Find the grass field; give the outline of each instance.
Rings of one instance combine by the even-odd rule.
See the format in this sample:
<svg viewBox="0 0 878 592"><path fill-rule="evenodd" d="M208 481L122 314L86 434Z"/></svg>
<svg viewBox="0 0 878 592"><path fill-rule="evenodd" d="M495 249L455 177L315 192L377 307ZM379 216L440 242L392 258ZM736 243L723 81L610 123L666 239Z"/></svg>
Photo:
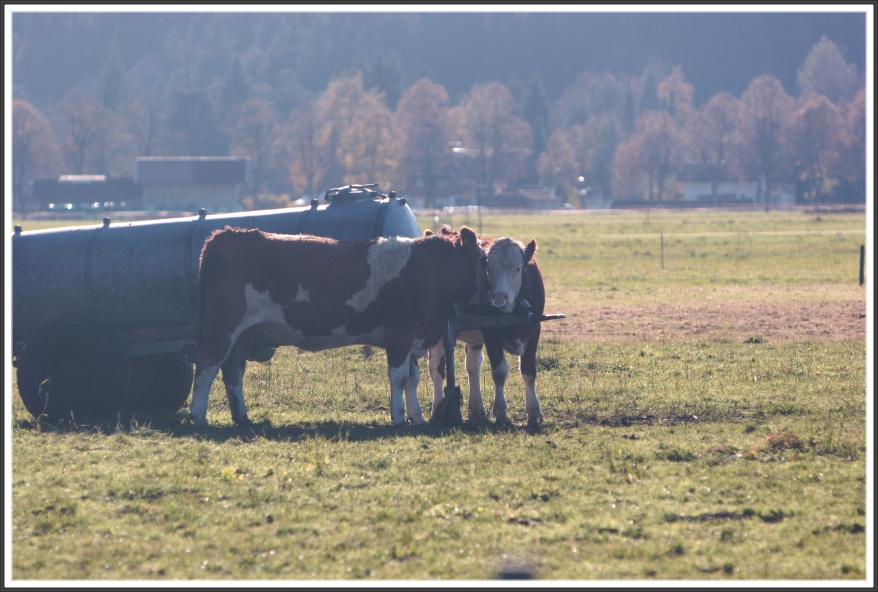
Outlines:
<svg viewBox="0 0 878 592"><path fill-rule="evenodd" d="M546 323L539 351L537 389L546 419L538 431L526 430L522 381L512 371L506 387L513 427L469 424L453 431L391 427L384 352L345 348L316 354L281 348L269 363L249 365L244 387L255 429L234 428L219 380L211 392L207 430L184 426L185 411L140 417L79 418L62 426L35 422L14 392L6 394L11 461L11 577L15 580L143 580L147 585L175 580L290 582L377 580L487 581L513 566L545 581L701 581L705 586L754 580L816 580L849 585L874 581L870 554L874 524L870 470L874 459L868 427L866 289L858 284L859 246L866 241L866 221L863 213L660 211L603 214L485 215L482 232L539 241L538 259L548 290L547 312L565 312L567 319ZM421 404L428 410L432 389L422 360ZM489 408L493 389L487 369L481 379ZM477 217L455 215L450 222L478 227ZM466 393L465 372L457 380ZM424 216L422 229L436 224Z"/></svg>

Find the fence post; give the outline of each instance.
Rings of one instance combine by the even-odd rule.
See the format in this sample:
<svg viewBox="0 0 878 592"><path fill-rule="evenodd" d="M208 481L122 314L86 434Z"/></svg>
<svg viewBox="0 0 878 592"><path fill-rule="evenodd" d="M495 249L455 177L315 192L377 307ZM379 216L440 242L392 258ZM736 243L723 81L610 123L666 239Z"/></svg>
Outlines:
<svg viewBox="0 0 878 592"><path fill-rule="evenodd" d="M861 244L860 251L859 274L859 285L862 286L865 280L864 275L865 246Z"/></svg>
<svg viewBox="0 0 878 592"><path fill-rule="evenodd" d="M660 233L661 255L661 269L664 269L664 247L663 232Z"/></svg>

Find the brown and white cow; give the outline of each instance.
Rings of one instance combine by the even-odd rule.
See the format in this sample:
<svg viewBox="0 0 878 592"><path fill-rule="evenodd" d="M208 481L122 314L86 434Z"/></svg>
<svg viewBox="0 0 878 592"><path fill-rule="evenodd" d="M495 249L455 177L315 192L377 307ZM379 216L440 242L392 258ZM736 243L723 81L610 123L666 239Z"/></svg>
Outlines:
<svg viewBox="0 0 878 592"><path fill-rule="evenodd" d="M487 349L495 390L492 413L497 421L506 421L508 408L504 390L508 369L504 351L518 356L520 372L525 386L525 409L530 427L538 424L543 418L535 388L536 370L536 353L541 330L540 323L526 326L463 331L456 337L465 343L465 364L468 377L470 418L488 418L480 387L480 370L483 359L482 348ZM489 299L469 306L465 313L473 315L503 314L531 310L538 315L543 315L545 303L545 288L535 255L537 244L534 238L527 245L508 237L493 239L481 237L482 247L487 251L487 274L489 286ZM440 342L428 352L428 366L434 390L433 411L444 397L442 385L445 374L445 351ZM439 235L453 238L458 234L444 226Z"/></svg>
<svg viewBox="0 0 878 592"><path fill-rule="evenodd" d="M391 396L390 400L391 418L394 425L426 423L416 394L420 374L417 359L442 338L455 305L464 306L483 298L486 290L485 254L475 233L464 225L454 241L440 236L415 238L380 238L370 241L344 241L305 235L282 235L227 227L212 234L203 247L200 264L200 285L202 304L202 331L195 372L191 416L196 426L205 426L209 388L221 368L232 417L236 424L249 424L242 388L242 379L248 354L253 347L292 345L311 352L357 344L370 345L386 349Z"/></svg>

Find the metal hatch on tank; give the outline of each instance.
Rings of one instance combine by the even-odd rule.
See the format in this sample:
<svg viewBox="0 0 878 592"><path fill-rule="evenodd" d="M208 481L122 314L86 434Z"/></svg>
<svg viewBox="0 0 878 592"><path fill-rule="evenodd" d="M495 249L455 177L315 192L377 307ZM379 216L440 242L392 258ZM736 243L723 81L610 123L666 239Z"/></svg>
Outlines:
<svg viewBox="0 0 878 592"><path fill-rule="evenodd" d="M178 409L186 402L192 383L192 357L197 350L199 313L198 276L199 255L206 238L214 231L228 226L257 229L280 234L310 234L343 240L367 240L384 236L420 237L422 232L407 202L393 193L382 194L374 184L345 186L327 191L323 203L312 199L311 206L209 215L203 210L196 216L113 224L108 217L100 225L26 231L17 226L12 237L12 317L13 363L16 367L19 394L31 415L68 416L70 412L107 411L121 409ZM252 352L255 359L268 359L270 351Z"/></svg>

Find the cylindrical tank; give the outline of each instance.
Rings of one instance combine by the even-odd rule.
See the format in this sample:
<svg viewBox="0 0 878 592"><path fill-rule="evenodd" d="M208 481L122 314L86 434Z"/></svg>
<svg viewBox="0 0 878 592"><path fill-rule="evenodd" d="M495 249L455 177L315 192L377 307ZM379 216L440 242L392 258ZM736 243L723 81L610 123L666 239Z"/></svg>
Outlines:
<svg viewBox="0 0 878 592"><path fill-rule="evenodd" d="M113 223L107 218L102 225L40 230L24 232L17 228L12 238L12 334L19 393L32 415L63 416L71 411L108 410L127 404L141 409L160 404L176 409L187 399L192 377L191 360L198 347L199 300L198 273L201 249L209 234L226 226L250 228L281 234L308 234L344 240L367 240L384 236L418 237L422 233L406 200L373 192L366 186L349 186L327 192L325 204L314 200L306 207L194 216L150 221ZM268 359L272 352L254 352L254 359Z"/></svg>
<svg viewBox="0 0 878 592"><path fill-rule="evenodd" d="M382 236L420 237L420 229L410 209L403 199L391 197L377 199L344 196L322 205L315 200L307 207L197 216L143 222L109 223L106 219L102 226L71 227L15 233L12 238L12 283L13 341L19 345L43 325L52 320L74 318L115 333L128 333L130 356L157 353L144 344L175 337L174 328L187 327L198 323L198 293L197 282L200 251L209 234L226 226L257 228L269 232L291 234L310 234L344 240L366 240Z"/></svg>

